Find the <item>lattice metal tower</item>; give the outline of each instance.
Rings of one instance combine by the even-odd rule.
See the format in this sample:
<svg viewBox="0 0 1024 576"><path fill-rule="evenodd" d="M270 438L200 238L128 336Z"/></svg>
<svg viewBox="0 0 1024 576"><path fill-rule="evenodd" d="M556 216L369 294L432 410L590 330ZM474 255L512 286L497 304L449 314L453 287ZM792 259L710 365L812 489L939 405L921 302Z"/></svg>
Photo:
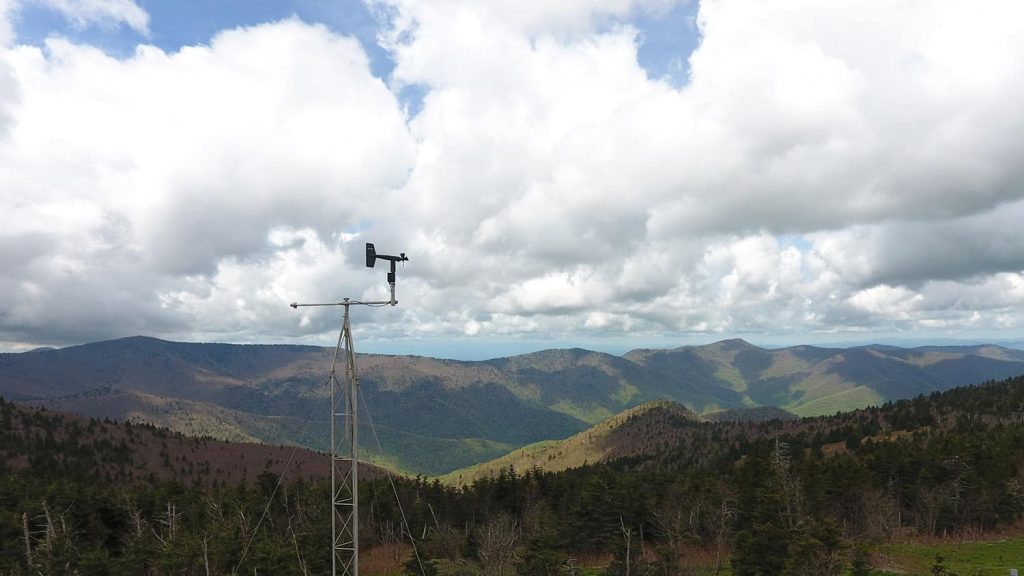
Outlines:
<svg viewBox="0 0 1024 576"><path fill-rule="evenodd" d="M342 327L333 357L328 383L330 387L331 427L331 505L332 513L331 576L359 576L358 489L358 380L350 321L350 306L355 305L378 306L397 306L395 295L396 263L408 260L403 252L398 256L376 254L373 243L366 245L366 266L373 268L377 259L390 261L390 271L387 276L390 289L390 300L369 302L351 300L346 297L342 302L310 304L291 303L292 308L319 306L344 306ZM344 349L344 376L340 380L337 373L338 361Z"/></svg>

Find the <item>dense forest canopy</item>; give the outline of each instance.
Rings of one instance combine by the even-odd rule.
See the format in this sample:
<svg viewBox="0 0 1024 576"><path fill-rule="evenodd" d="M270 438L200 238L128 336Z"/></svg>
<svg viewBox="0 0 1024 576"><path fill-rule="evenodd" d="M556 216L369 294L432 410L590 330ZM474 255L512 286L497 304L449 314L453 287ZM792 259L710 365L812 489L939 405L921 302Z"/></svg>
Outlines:
<svg viewBox="0 0 1024 576"><path fill-rule="evenodd" d="M677 421L678 430L658 429L681 438L653 455L588 465L561 473L508 469L458 489L422 477L394 479L411 531L427 557L446 558L466 573L561 574L576 554L610 554L608 573L623 573L627 557L633 574L682 574L688 550L698 547L731 564L734 574L839 574L854 560L851 545L859 541L885 541L915 535L986 531L1018 522L1024 513L1024 376L826 417L756 423ZM329 540L327 484L303 479L284 482L271 501L279 477L271 461L260 474L230 482L203 474L172 478L111 472L136 466L131 444L107 443L78 420L0 402L0 511L0 574L222 574L257 570L281 574L323 573L328 559L324 544ZM376 478L361 485L364 512L360 519L364 547L386 544L407 536L388 481ZM93 426L127 426L93 421Z"/></svg>

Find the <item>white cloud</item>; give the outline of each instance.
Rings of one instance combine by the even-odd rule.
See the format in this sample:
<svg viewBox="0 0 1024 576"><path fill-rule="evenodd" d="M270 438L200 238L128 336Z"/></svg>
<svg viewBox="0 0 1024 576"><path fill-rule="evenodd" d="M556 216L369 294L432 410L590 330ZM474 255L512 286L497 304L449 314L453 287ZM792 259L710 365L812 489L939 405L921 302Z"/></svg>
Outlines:
<svg viewBox="0 0 1024 576"><path fill-rule="evenodd" d="M983 213L931 222L896 221L853 227L837 231L809 235L815 241L815 251L833 270L840 271L851 285L868 286L880 284L900 284L917 287L926 282L940 280L971 281L1004 271L1024 271L1024 255L1018 233L1019 222L1024 221L1024 201L1018 201Z"/></svg>
<svg viewBox="0 0 1024 576"><path fill-rule="evenodd" d="M604 0L545 3L400 1L374 4L392 15L383 34L396 61L390 85L372 75L358 42L295 20L224 32L210 44L170 54L145 46L123 61L58 39L42 50L20 46L0 53L0 82L7 65L14 89L0 95L0 196L6 210L0 218L0 283L14 298L0 310L5 340L53 338L44 326L94 326L206 339L259 340L317 338L336 328L337 316L325 311L292 312L283 305L295 299L385 298L383 271L361 269L361 242L374 241L382 252L407 251L411 260L399 274L399 308L365 313L359 328L366 337L463 338L680 334L799 334L850 330L1021 329L1024 250L1014 234L1024 213L1024 81L1023 4L949 1L927 3L707 0L700 5L701 46L690 58L690 83L680 88L649 77L637 62L638 31L627 23L639 11L667 10L671 2ZM32 322L28 312L76 292L93 304L114 288L131 306L108 323L72 309ZM408 118L393 94L409 84L424 90L422 109ZM10 121L3 137L5 100Z"/></svg>
<svg viewBox="0 0 1024 576"><path fill-rule="evenodd" d="M325 237L356 223L360 199L400 182L412 150L399 109L382 83L368 74L365 56L355 42L294 21L226 33L216 38L211 48L188 48L173 56L145 46L130 60L119 61L92 50L51 39L48 54L22 47L12 58L25 95L12 143L17 170L33 176L10 192L39 201L48 195L68 195L126 216L133 229L133 239L156 269L171 274L208 273L226 256L246 257L266 250L266 231L275 226L313 226ZM76 191L66 188L77 178ZM67 94L77 94L70 106Z"/></svg>
<svg viewBox="0 0 1024 576"><path fill-rule="evenodd" d="M490 262L489 275L503 280L478 306L490 311L571 314L624 298L631 287L644 286L625 313L668 329L765 330L814 330L876 322L850 301L857 293L895 278L943 227L957 227L957 218L975 218L982 227L1024 193L1021 165L1011 160L1024 152L1023 134L1004 128L1024 121L1021 109L1011 103L1022 94L1022 69L1013 55L1024 47L1013 26L1015 7L989 5L966 16L970 33L986 36L975 43L963 36L961 2L932 6L884 3L846 8L816 3L707 2L701 5L702 44L691 60L691 84L679 90L647 78L636 62L636 37L629 27L567 36L559 21L528 11L512 19L499 8L460 3L399 3L401 42L397 43L395 82L429 86L422 111L411 123L422 150L404 193L416 198L423 235L441 237L460 263ZM1013 270L1023 250L982 234L962 247L959 271L935 258L918 280ZM809 253L775 245L773 233L816 233ZM591 272L593 289L570 281L582 266ZM859 234L886 236L866 247ZM591 3L591 14L607 13L601 3ZM1000 257L977 257L1003 245ZM919 232L901 243L904 228ZM708 247L698 264L693 249ZM591 327L602 323L597 316L586 316ZM434 271L468 279L452 269ZM979 59L999 65L972 66Z"/></svg>
<svg viewBox="0 0 1024 576"><path fill-rule="evenodd" d="M82 28L91 26L108 27L116 27L123 24L144 35L149 33L149 14L133 0L23 0L21 1L35 2L57 11L73 25Z"/></svg>
<svg viewBox="0 0 1024 576"><path fill-rule="evenodd" d="M13 121L13 108L16 104L19 97L19 92L10 67L0 59L0 141L3 141L6 137ZM0 46L0 50L5 49Z"/></svg>
<svg viewBox="0 0 1024 576"><path fill-rule="evenodd" d="M14 31L11 22L15 5L15 0L0 0L0 49L8 46L12 44L14 40Z"/></svg>
<svg viewBox="0 0 1024 576"><path fill-rule="evenodd" d="M17 85L12 72L4 57L6 49L14 42L14 32L11 22L15 6L12 0L0 0L0 143L4 140L13 118L11 109L15 103L18 97Z"/></svg>
<svg viewBox="0 0 1024 576"><path fill-rule="evenodd" d="M335 237L371 222L367 206L387 189L402 182L414 149L396 100L381 81L371 76L365 55L356 41L295 21L221 33L209 47L190 47L172 55L144 45L130 59L118 60L93 49L51 38L45 51L23 46L11 49L2 62L10 67L21 95L6 143L0 140L0 160L3 244L40 236L50 247L18 273L1 273L16 295L31 287L23 302L15 296L3 313L5 332L30 332L41 328L29 313L77 290L83 299L114 291L156 316L175 319L148 329L113 316L101 323L87 311L71 311L47 333L48 339L61 332L56 325L94 326L98 334L172 330L183 335L221 323L226 334L242 334L236 323L247 320L255 326L251 308L265 303L263 280L280 265L292 283L322 263L304 259L309 254L281 244L279 229L314 231L294 241L330 246L315 255L336 265L343 261ZM245 311L221 308L223 293L250 303Z"/></svg>
<svg viewBox="0 0 1024 576"><path fill-rule="evenodd" d="M880 285L857 292L850 297L849 302L854 306L871 314L880 316L887 319L902 320L909 318L914 309L924 298L920 295L902 287L892 287L884 285Z"/></svg>
<svg viewBox="0 0 1024 576"><path fill-rule="evenodd" d="M527 36L555 34L561 37L589 34L596 28L624 20L640 12L657 15L665 13L677 4L686 4L690 0L565 0L558 2L523 2L515 0L492 0L484 4L470 0L447 0L435 1L413 0L370 0L368 4L391 18L391 27L381 35L389 42L403 42L408 35L421 32L425 23L435 23L447 18L457 17L452 22L456 26L478 22L489 28L505 28ZM458 33L458 27L452 31Z"/></svg>
<svg viewBox="0 0 1024 576"><path fill-rule="evenodd" d="M689 112L699 110L705 124L722 136L718 141L697 133L698 140L710 146L717 159L690 165L691 177L678 183L677 195L651 224L655 230L765 228L781 231L836 227L887 218L931 219L987 210L1022 196L1020 164L1009 160L1024 153L1024 138L1005 129L1005 121L1018 126L1024 113L1010 102L1022 91L1022 67L1011 54L1024 48L1022 37L1009 22L1021 21L1017 5L985 3L985 10L959 2L933 4L870 2L847 6L817 2L764 3L707 1L702 4L699 18L705 39L691 60L692 82L683 92L692 100ZM979 74L972 62L1000 62L1000 66L979 65L991 74ZM966 28L959 26L964 18L973 23Z"/></svg>

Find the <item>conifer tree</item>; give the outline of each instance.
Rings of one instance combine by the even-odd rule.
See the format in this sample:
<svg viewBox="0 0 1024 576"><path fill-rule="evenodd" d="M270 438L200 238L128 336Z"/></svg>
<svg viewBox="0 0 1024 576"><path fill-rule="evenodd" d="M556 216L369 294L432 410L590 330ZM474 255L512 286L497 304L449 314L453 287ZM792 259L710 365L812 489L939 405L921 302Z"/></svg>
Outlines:
<svg viewBox="0 0 1024 576"><path fill-rule="evenodd" d="M555 532L549 528L543 527L528 540L525 552L520 560L516 565L516 574L520 576L565 576L567 559Z"/></svg>
<svg viewBox="0 0 1024 576"><path fill-rule="evenodd" d="M403 565L403 574L406 576L439 576L440 572L437 561L429 557L426 549L419 541L414 544L414 551Z"/></svg>

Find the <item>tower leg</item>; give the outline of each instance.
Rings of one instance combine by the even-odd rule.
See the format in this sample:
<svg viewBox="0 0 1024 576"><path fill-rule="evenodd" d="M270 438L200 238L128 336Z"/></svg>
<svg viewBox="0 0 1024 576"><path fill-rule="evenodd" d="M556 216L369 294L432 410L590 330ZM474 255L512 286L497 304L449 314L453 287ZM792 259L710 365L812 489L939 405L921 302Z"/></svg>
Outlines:
<svg viewBox="0 0 1024 576"><path fill-rule="evenodd" d="M358 461L357 430L358 380L349 317L349 302L345 298L343 326L332 363L331 378L331 482L332 504L332 576L358 576ZM338 380L336 372L338 353L343 344L345 351L345 376L343 381Z"/></svg>

